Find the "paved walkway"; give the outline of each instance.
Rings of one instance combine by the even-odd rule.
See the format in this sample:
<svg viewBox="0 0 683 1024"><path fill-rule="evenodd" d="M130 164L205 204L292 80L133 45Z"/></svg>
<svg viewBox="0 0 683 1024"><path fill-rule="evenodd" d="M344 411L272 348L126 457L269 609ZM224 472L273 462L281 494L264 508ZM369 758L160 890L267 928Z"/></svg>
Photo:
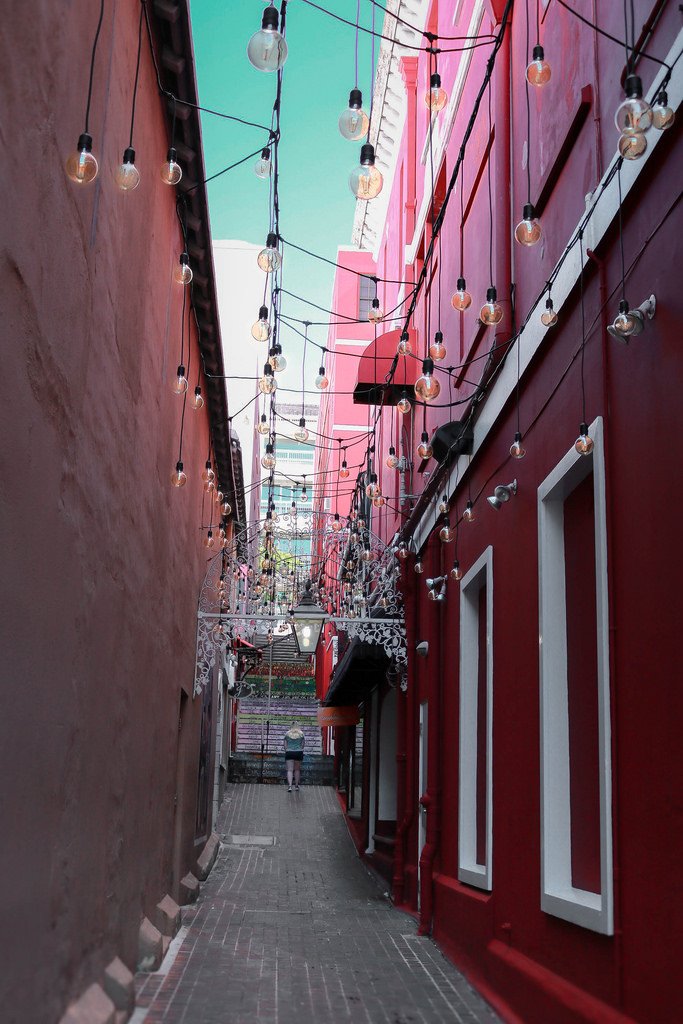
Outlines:
<svg viewBox="0 0 683 1024"><path fill-rule="evenodd" d="M132 1021L143 1024L338 1024L352 1019L363 1024L495 1024L499 1019L427 937L417 937L414 918L394 909L355 853L332 787L306 787L289 795L283 786L229 785L216 828L224 843L196 906L184 910L183 926L163 964L162 973L138 976L138 1007Z"/></svg>

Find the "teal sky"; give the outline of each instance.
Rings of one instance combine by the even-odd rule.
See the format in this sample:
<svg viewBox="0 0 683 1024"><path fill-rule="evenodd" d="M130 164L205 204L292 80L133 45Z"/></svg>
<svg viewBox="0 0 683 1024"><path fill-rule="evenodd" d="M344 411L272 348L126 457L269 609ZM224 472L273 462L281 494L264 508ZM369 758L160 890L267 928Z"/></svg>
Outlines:
<svg viewBox="0 0 683 1024"><path fill-rule="evenodd" d="M297 0L290 0L287 11L288 58L284 68L281 113L280 175L280 226L283 237L334 260L338 244L350 244L355 202L348 186L348 174L359 161L360 144L342 139L336 123L354 84L354 28L340 23ZM259 0L191 0L191 11L199 92L201 104L269 126L276 87L276 74L256 71L247 60L246 49L250 36L259 29L264 3ZM264 244L268 226L268 182L257 179L253 171L255 158L208 185L213 239L237 239ZM266 135L258 129L246 127L203 114L202 124L207 176L265 144ZM283 287L329 309L334 269L289 249L283 267ZM359 82L367 111L370 97L371 36L360 33ZM285 296L281 308L291 316L323 321L328 317ZM300 363L301 340L291 332L283 329L281 340L289 362ZM324 5L354 22L356 13L356 0L330 0ZM370 24L372 6L361 0L361 24ZM311 338L325 344L327 329L311 328ZM307 358L307 377L312 383L317 357Z"/></svg>

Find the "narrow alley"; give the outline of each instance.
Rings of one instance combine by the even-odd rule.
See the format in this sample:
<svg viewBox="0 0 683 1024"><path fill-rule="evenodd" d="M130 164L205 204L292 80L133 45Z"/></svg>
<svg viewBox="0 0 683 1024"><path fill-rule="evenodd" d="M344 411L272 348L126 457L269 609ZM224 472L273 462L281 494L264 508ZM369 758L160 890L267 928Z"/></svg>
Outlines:
<svg viewBox="0 0 683 1024"><path fill-rule="evenodd" d="M347 1020L412 1024L495 1022L499 1019L429 938L418 936L415 918L393 908L379 882L352 853L351 842L332 787L305 787L289 795L283 786L229 785L216 828L222 840L219 856L196 904L183 910L183 924L159 973L137 975L138 998L132 1024L223 1024L227 1019L233 1024L294 1024L315 1020L318 1024Z"/></svg>

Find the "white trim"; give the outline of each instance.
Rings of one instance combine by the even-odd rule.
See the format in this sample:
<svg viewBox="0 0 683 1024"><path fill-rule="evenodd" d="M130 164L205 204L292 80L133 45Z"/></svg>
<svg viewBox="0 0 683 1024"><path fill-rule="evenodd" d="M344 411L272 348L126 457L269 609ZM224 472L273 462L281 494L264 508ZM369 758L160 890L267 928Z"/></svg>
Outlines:
<svg viewBox="0 0 683 1024"><path fill-rule="evenodd" d="M595 445L591 456L579 455L573 446L538 488L539 617L541 760L541 907L546 912L603 934L613 935L613 874L612 851L609 640L609 620L603 420L599 416L588 428ZM592 469L594 494L598 712L601 894L576 888L572 885L569 727L567 679L567 654L565 572L564 501Z"/></svg>
<svg viewBox="0 0 683 1024"><path fill-rule="evenodd" d="M492 775L493 661L493 548L489 545L462 579L460 594L459 755L459 808L458 875L459 880L485 890L492 890ZM484 582L486 586L486 802L485 864L478 863L476 855L477 833L477 805L476 796L478 751L477 736L479 653L479 593Z"/></svg>
<svg viewBox="0 0 683 1024"><path fill-rule="evenodd" d="M371 337L366 339L343 339L337 338L335 339L334 348L335 352L339 346L358 347L366 348L373 340ZM368 326L372 326L369 321L368 322Z"/></svg>

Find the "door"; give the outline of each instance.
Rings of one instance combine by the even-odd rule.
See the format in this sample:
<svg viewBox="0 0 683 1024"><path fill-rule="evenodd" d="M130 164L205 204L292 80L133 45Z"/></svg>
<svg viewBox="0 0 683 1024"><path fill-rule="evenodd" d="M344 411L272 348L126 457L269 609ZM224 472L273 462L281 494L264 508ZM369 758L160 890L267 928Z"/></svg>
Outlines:
<svg viewBox="0 0 683 1024"><path fill-rule="evenodd" d="M172 892L176 901L179 897L179 883L184 874L183 847L184 843L183 828L183 812L184 796L186 789L185 783L186 765L186 735L187 731L185 721L188 697L185 692L181 690L179 702L176 759L176 784L174 800L174 835Z"/></svg>
<svg viewBox="0 0 683 1024"><path fill-rule="evenodd" d="M428 718L428 704L425 702L420 704L419 733L419 764L418 787L418 799L425 795L427 787ZM420 904L420 859L426 840L426 808L418 802L418 840L417 895L418 909Z"/></svg>

